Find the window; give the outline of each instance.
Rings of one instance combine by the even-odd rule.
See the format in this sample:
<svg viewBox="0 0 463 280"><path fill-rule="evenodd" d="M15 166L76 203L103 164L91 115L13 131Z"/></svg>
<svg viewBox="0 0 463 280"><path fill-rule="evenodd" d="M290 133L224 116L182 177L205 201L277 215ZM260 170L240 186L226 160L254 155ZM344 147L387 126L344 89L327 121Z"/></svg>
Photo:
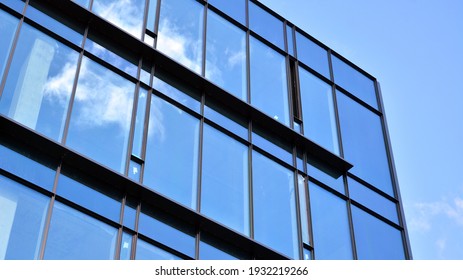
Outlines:
<svg viewBox="0 0 463 280"><path fill-rule="evenodd" d="M297 233L297 225L295 195L295 189L294 173L266 157L254 151L252 154L253 186L254 233L254 239L287 256L297 259L299 258Z"/></svg>
<svg viewBox="0 0 463 280"><path fill-rule="evenodd" d="M68 146L113 169L122 173L124 173L127 150L134 92L135 88L134 84L89 59L84 57L82 61L78 83L72 111L68 135L66 143Z"/></svg>
<svg viewBox="0 0 463 280"><path fill-rule="evenodd" d="M196 210L198 163L199 141L199 120L160 98L152 94L146 153L146 159L143 179L143 183L149 187L184 205Z"/></svg>
<svg viewBox="0 0 463 280"><path fill-rule="evenodd" d="M314 250L316 259L352 259L353 257L346 202L338 197L325 190L313 183L309 183L310 202L313 234Z"/></svg>
<svg viewBox="0 0 463 280"><path fill-rule="evenodd" d="M246 25L246 13L245 15L246 7L246 1L248 0L236 0L232 1L216 0L208 0L208 3L213 5L215 7L222 11L239 22L244 25Z"/></svg>
<svg viewBox="0 0 463 280"><path fill-rule="evenodd" d="M2 34L2 39L0 42L0 78L3 77L3 72L6 66L7 59L13 42L15 32L17 27L18 21L19 20L7 13L0 9L0 34Z"/></svg>
<svg viewBox="0 0 463 280"><path fill-rule="evenodd" d="M146 111L148 92L145 88L140 88L138 95L138 101L136 114L133 141L132 154L138 158L142 158L142 149L143 139L144 127L146 115Z"/></svg>
<svg viewBox="0 0 463 280"><path fill-rule="evenodd" d="M330 80L330 75L328 59L328 55L326 50L311 40L300 33L296 31L296 38L297 56L299 60L308 66L324 76Z"/></svg>
<svg viewBox="0 0 463 280"><path fill-rule="evenodd" d="M206 215L235 230L240 232L245 235L249 235L249 200L248 177L248 147L229 137L206 124L203 131L204 135L203 145L201 201L201 212Z"/></svg>
<svg viewBox="0 0 463 280"><path fill-rule="evenodd" d="M0 175L0 259L34 259L38 258L46 214L48 207L49 198L23 186L18 183Z"/></svg>
<svg viewBox="0 0 463 280"><path fill-rule="evenodd" d="M319 181L329 187L343 194L345 193L344 183L342 175L338 177L333 174L333 171L328 168L322 164L313 160L309 158L307 165L308 174L313 178Z"/></svg>
<svg viewBox="0 0 463 280"><path fill-rule="evenodd" d="M172 254L141 239L138 239L137 242L135 259L140 260L180 260L180 258Z"/></svg>
<svg viewBox="0 0 463 280"><path fill-rule="evenodd" d="M260 7L256 4L249 0L249 27L258 34L270 42L278 47L283 50L285 49L284 42L283 26L283 22Z"/></svg>
<svg viewBox="0 0 463 280"><path fill-rule="evenodd" d="M175 1L161 0L159 27L157 42L157 49L164 53L181 64L195 72L201 74L202 69L203 25L203 18L204 8L201 4L194 0L177 0Z"/></svg>
<svg viewBox="0 0 463 280"><path fill-rule="evenodd" d="M246 33L210 10L208 11L207 30L206 53L206 78L218 85L237 97L245 101L247 97L246 60Z"/></svg>
<svg viewBox="0 0 463 280"><path fill-rule="evenodd" d="M289 107L287 81L286 65L284 56L275 51L255 38L250 37L250 54L251 98L251 104L253 105L271 117L288 126L289 126Z"/></svg>
<svg viewBox="0 0 463 280"><path fill-rule="evenodd" d="M337 129L333 102L332 87L310 73L301 67L299 67L299 76L303 123L304 123L304 134L317 143L326 149L339 156L339 148L336 128Z"/></svg>
<svg viewBox="0 0 463 280"><path fill-rule="evenodd" d="M344 152L344 157L354 165L350 171L355 175L366 181L389 195L394 196L391 178L380 116L377 115L342 93L337 91L339 114Z"/></svg>
<svg viewBox="0 0 463 280"><path fill-rule="evenodd" d="M22 28L3 94L0 101L0 112L30 128L56 141L60 141L63 136L63 132L75 76L78 57L78 53L28 25L24 24Z"/></svg>

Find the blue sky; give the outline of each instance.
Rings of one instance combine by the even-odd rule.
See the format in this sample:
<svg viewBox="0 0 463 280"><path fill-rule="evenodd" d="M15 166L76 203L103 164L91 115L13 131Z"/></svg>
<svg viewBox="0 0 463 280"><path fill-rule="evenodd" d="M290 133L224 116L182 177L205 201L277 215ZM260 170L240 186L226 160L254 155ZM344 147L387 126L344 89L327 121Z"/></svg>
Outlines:
<svg viewBox="0 0 463 280"><path fill-rule="evenodd" d="M386 1L354 0L350 1L340 0L259 0L272 9L377 78L381 84L389 130L414 259L463 259L463 175L463 90L463 1L457 0L390 0Z"/></svg>

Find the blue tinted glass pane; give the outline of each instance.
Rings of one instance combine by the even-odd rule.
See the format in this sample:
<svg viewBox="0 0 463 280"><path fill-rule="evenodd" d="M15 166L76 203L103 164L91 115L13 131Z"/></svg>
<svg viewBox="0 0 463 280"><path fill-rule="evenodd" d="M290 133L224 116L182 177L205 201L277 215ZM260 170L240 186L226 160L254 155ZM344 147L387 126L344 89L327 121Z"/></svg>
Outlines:
<svg viewBox="0 0 463 280"><path fill-rule="evenodd" d="M235 0L231 1L227 0L208 0L208 3L213 5L215 7L224 12L231 17L239 22L244 25L246 24L246 20L245 9L246 0Z"/></svg>
<svg viewBox="0 0 463 280"><path fill-rule="evenodd" d="M9 14L1 10L0 11L0 34L2 34L2 40L0 40L0 79L2 78L5 66L6 66L6 61L8 57L18 22L18 20Z"/></svg>
<svg viewBox="0 0 463 280"><path fill-rule="evenodd" d="M188 234L174 226L160 221L144 213L140 213L139 222L139 226L138 231L142 234L147 236L169 247L185 254L193 258L195 254L195 237Z"/></svg>
<svg viewBox="0 0 463 280"><path fill-rule="evenodd" d="M158 4L158 0L149 0L148 14L147 17L146 29L147 29L154 33L155 31L156 13L157 6Z"/></svg>
<svg viewBox="0 0 463 280"><path fill-rule="evenodd" d="M249 27L254 31L270 42L277 46L281 49L285 50L284 41L283 26L283 22L277 18L250 1L249 2Z"/></svg>
<svg viewBox="0 0 463 280"><path fill-rule="evenodd" d="M157 49L169 56L186 67L201 75L202 65L202 48L203 26L203 17L204 9L203 5L194 0L181 0L169 1L165 0L161 2L159 26L157 42Z"/></svg>
<svg viewBox="0 0 463 280"><path fill-rule="evenodd" d="M246 101L247 97L246 62L246 41L245 32L213 12L208 10L207 30L206 53L206 78L210 80L221 87L242 100Z"/></svg>
<svg viewBox="0 0 463 280"><path fill-rule="evenodd" d="M344 158L355 166L349 171L351 172L379 189L392 196L394 195L388 162L380 117L353 100L340 92L337 92L339 114L343 144Z"/></svg>
<svg viewBox="0 0 463 280"><path fill-rule="evenodd" d="M203 132L204 133L203 148L203 156L201 198L201 212L227 226L246 235L249 235L249 200L248 177L248 147L231 138L209 126L205 124Z"/></svg>
<svg viewBox="0 0 463 280"><path fill-rule="evenodd" d="M290 147L284 143L275 138L268 135L261 131L252 133L252 144L260 148L282 160L291 165L293 165L293 156Z"/></svg>
<svg viewBox="0 0 463 280"><path fill-rule="evenodd" d="M254 227L254 238L258 241L292 258L299 258L298 248L296 210L295 204L294 173L253 150L252 157L253 183Z"/></svg>
<svg viewBox="0 0 463 280"><path fill-rule="evenodd" d="M123 225L129 228L134 229L135 229L136 215L136 206L130 206L132 205L128 202L126 202L126 204L124 208L123 223Z"/></svg>
<svg viewBox="0 0 463 280"><path fill-rule="evenodd" d="M356 70L352 67L341 60L335 56L332 56L332 64L335 82L348 91L368 104L374 108L378 108L376 97L374 84L373 80L372 80Z"/></svg>
<svg viewBox="0 0 463 280"><path fill-rule="evenodd" d="M71 49L24 23L22 28L3 94L0 101L0 112L31 128L57 141L61 140L76 71L76 67L79 54Z"/></svg>
<svg viewBox="0 0 463 280"><path fill-rule="evenodd" d="M298 185L299 201L300 213L301 225L302 239L305 244L310 244L309 231L308 216L308 212L307 195L305 181L306 180L302 175L298 174Z"/></svg>
<svg viewBox="0 0 463 280"><path fill-rule="evenodd" d="M26 9L26 17L28 17L37 23L43 26L64 38L68 40L72 43L79 46L82 44L83 35L76 31L72 29L66 25L62 23L64 19L57 20L53 18L48 15L49 11L47 11L47 14L43 12L38 10L30 5Z"/></svg>
<svg viewBox="0 0 463 280"><path fill-rule="evenodd" d="M379 194L360 183L353 179L349 178L348 179L349 193L350 197L360 203L379 214L396 223L397 224L399 223L396 204L388 199Z"/></svg>
<svg viewBox="0 0 463 280"><path fill-rule="evenodd" d="M0 259L36 259L38 256L49 198L27 188L5 177L0 176Z"/></svg>
<svg viewBox="0 0 463 280"><path fill-rule="evenodd" d="M302 133L302 129L300 124L296 122L294 122L294 130L299 133Z"/></svg>
<svg viewBox="0 0 463 280"><path fill-rule="evenodd" d="M132 155L142 158L142 149L143 139L144 127L146 115L146 111L148 92L146 89L140 88L138 96L138 101L136 115L135 123L133 144L132 151Z"/></svg>
<svg viewBox="0 0 463 280"><path fill-rule="evenodd" d="M198 96L189 89L174 81L165 77L162 78L162 79L155 76L153 80L153 88L163 94L198 113L200 112L200 103L197 99ZM159 73L156 74L159 76Z"/></svg>
<svg viewBox="0 0 463 280"><path fill-rule="evenodd" d="M199 140L199 120L195 118L167 102L152 94L148 134L143 183L153 189L185 205L194 209L196 208L197 171Z"/></svg>
<svg viewBox="0 0 463 280"><path fill-rule="evenodd" d="M303 260L312 260L312 254L310 250L305 248L303 250Z"/></svg>
<svg viewBox="0 0 463 280"><path fill-rule="evenodd" d="M204 108L204 116L212 121L237 135L243 139L248 140L248 133L247 124L243 121L237 120L231 115L227 112L223 110L219 107L213 109L206 105Z"/></svg>
<svg viewBox="0 0 463 280"><path fill-rule="evenodd" d="M77 3L82 6L86 8L88 8L88 7L90 0L72 0L72 1Z"/></svg>
<svg viewBox="0 0 463 280"><path fill-rule="evenodd" d="M173 254L153 245L147 242L140 239L138 239L137 242L135 259L140 260L180 260L180 258Z"/></svg>
<svg viewBox="0 0 463 280"><path fill-rule="evenodd" d="M62 259L75 260L82 260L113 259L115 255L115 248L117 237L117 229L63 204L55 201L45 252L44 259L58 260Z"/></svg>
<svg viewBox="0 0 463 280"><path fill-rule="evenodd" d="M287 51L290 55L294 56L294 44L293 31L291 26L287 25L286 27L287 43L287 47L288 47Z"/></svg>
<svg viewBox="0 0 463 280"><path fill-rule="evenodd" d="M92 11L96 14L127 32L133 36L137 38L141 37L144 14L145 4L145 0L126 0L122 1L118 0L93 0Z"/></svg>
<svg viewBox="0 0 463 280"><path fill-rule="evenodd" d="M250 72L251 78L251 104L258 108L271 117L286 125L289 125L289 113L286 68L285 57L251 36L250 41Z"/></svg>
<svg viewBox="0 0 463 280"><path fill-rule="evenodd" d="M122 236L120 252L120 260L130 260L131 256L132 241L133 237L132 235L125 232L123 232Z"/></svg>
<svg viewBox="0 0 463 280"><path fill-rule="evenodd" d="M307 167L309 176L316 179L317 180L331 188L343 194L345 193L344 183L343 178L343 176L335 177L337 176L332 175L333 173L327 168L310 159L308 161Z"/></svg>
<svg viewBox="0 0 463 280"><path fill-rule="evenodd" d="M51 191L53 187L55 175L56 165L48 162L44 162L33 155L29 154L20 154L0 144L0 168L18 176L32 183Z"/></svg>
<svg viewBox="0 0 463 280"><path fill-rule="evenodd" d="M227 250L229 248L224 248L225 244L220 241L210 237L202 233L201 236L201 240L199 246L199 259L202 260L237 260L238 258L234 256Z"/></svg>
<svg viewBox="0 0 463 280"><path fill-rule="evenodd" d="M135 85L127 80L85 57L82 61L79 78L70 123L67 141L68 146L101 163L109 167L122 173L125 168L126 153L128 142L133 99Z"/></svg>
<svg viewBox="0 0 463 280"><path fill-rule="evenodd" d="M327 78L330 79L330 76L328 60L328 55L326 50L315 43L308 38L296 31L296 38L297 56L299 60Z"/></svg>
<svg viewBox="0 0 463 280"><path fill-rule="evenodd" d="M116 222L119 222L120 216L121 202L109 197L104 194L69 177L61 174L58 180L57 194L73 202Z"/></svg>
<svg viewBox="0 0 463 280"><path fill-rule="evenodd" d="M315 259L352 259L353 257L347 210L346 202L325 190L311 183L309 185L313 238L315 254Z"/></svg>
<svg viewBox="0 0 463 280"><path fill-rule="evenodd" d="M310 73L301 67L299 67L300 94L304 127L304 134L309 138L334 154L339 155L339 150L333 101L332 91L332 87Z"/></svg>
<svg viewBox="0 0 463 280"><path fill-rule="evenodd" d="M129 164L128 177L133 180L137 182L140 182L141 169L141 165L138 163L131 160Z"/></svg>
<svg viewBox="0 0 463 280"><path fill-rule="evenodd" d="M401 231L392 227L354 206L352 206L352 214L358 259L399 259L397 260L405 259L404 250Z"/></svg>
<svg viewBox="0 0 463 280"><path fill-rule="evenodd" d="M20 13L22 13L22 12L24 8L24 4L25 0L0 0L0 3L2 3L16 11Z"/></svg>

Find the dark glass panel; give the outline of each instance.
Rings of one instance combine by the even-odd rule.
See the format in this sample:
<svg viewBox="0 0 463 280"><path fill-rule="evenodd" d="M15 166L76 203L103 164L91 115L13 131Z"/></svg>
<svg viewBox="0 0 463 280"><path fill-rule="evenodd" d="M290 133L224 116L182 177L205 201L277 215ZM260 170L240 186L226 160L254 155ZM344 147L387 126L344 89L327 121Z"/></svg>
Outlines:
<svg viewBox="0 0 463 280"><path fill-rule="evenodd" d="M299 67L299 76L302 113L304 125L304 134L309 138L334 154L339 155L339 148L337 134L337 129L333 102L332 87L301 67Z"/></svg>
<svg viewBox="0 0 463 280"><path fill-rule="evenodd" d="M204 9L203 5L194 0L185 0L167 1L161 1L159 26L157 42L157 49L164 53L186 67L201 75L202 66L203 26L203 17Z"/></svg>
<svg viewBox="0 0 463 280"><path fill-rule="evenodd" d="M315 259L352 259L353 257L346 202L340 198L321 188L313 183L309 183L311 215L312 221L313 238L315 254Z"/></svg>
<svg viewBox="0 0 463 280"><path fill-rule="evenodd" d="M199 246L199 260L237 260L239 259L237 250L225 243L221 240L219 240L212 236L206 233L202 232L201 235L201 240Z"/></svg>
<svg viewBox="0 0 463 280"><path fill-rule="evenodd" d="M294 183L294 173L257 152L253 151L252 156L252 167L254 223L254 236L255 240L264 244L287 256L297 259L299 258L298 246L296 208Z"/></svg>
<svg viewBox="0 0 463 280"><path fill-rule="evenodd" d="M160 98L152 94L145 165L144 170L143 183L149 187L184 205L196 209L197 185L197 173L199 142L199 120Z"/></svg>
<svg viewBox="0 0 463 280"><path fill-rule="evenodd" d="M210 80L221 87L242 100L246 101L247 97L246 60L246 33L237 27L210 10L208 12L206 50L206 78Z"/></svg>
<svg viewBox="0 0 463 280"><path fill-rule="evenodd" d="M208 0L208 3L212 5L225 13L242 24L246 26L246 16L245 14L246 10L245 5L246 7L246 1L248 0L235 0L231 1L225 0Z"/></svg>
<svg viewBox="0 0 463 280"><path fill-rule="evenodd" d="M287 43L288 48L287 51L290 55L294 56L294 43L293 30L291 26L287 25L286 27Z"/></svg>
<svg viewBox="0 0 463 280"><path fill-rule="evenodd" d="M160 248L153 245L141 239L138 239L137 242L135 259L140 260L179 260L181 259L177 256Z"/></svg>
<svg viewBox="0 0 463 280"><path fill-rule="evenodd" d="M69 103L75 77L78 57L78 53L39 31L24 23L22 28L16 49L0 103L0 112L30 128L57 141L61 141L63 134Z"/></svg>
<svg viewBox="0 0 463 280"><path fill-rule="evenodd" d="M3 76L3 73L6 66L7 59L10 52L18 22L18 19L0 9L0 34L2 34L2 38L0 41L0 80Z"/></svg>
<svg viewBox="0 0 463 280"><path fill-rule="evenodd" d="M309 158L307 166L309 176L317 180L331 188L343 194L345 193L344 183L342 175L338 177L333 174L333 171L328 168L324 165L317 162Z"/></svg>
<svg viewBox="0 0 463 280"><path fill-rule="evenodd" d="M332 57L332 61L334 77L335 82L348 91L354 95L374 108L378 108L374 84L373 80L367 77L340 59L333 55Z"/></svg>
<svg viewBox="0 0 463 280"><path fill-rule="evenodd" d="M40 247L49 198L46 197L30 189L25 187L14 181L0 175L0 259L20 260L29 259L37 259Z"/></svg>
<svg viewBox="0 0 463 280"><path fill-rule="evenodd" d="M284 56L275 51L255 38L250 37L250 60L251 94L251 104L271 117L284 124L289 126L289 108L287 82L286 64Z"/></svg>
<svg viewBox="0 0 463 280"><path fill-rule="evenodd" d="M127 80L89 59L84 57L82 61L79 78L70 123L67 141L66 144L70 147L111 168L122 173L124 172L126 159L131 117L132 115L134 89L135 85Z"/></svg>
<svg viewBox="0 0 463 280"><path fill-rule="evenodd" d="M328 55L326 50L311 40L298 32L296 32L296 36L297 56L299 60L327 78L330 79L330 75L328 59Z"/></svg>
<svg viewBox="0 0 463 280"><path fill-rule="evenodd" d="M59 202L55 202L47 241L45 251L44 259L57 260L65 259L70 260L82 260L113 259L115 255L115 249L117 237L117 229L110 226L98 220L78 211Z"/></svg>
<svg viewBox="0 0 463 280"><path fill-rule="evenodd" d="M229 137L215 129L205 124L204 129L203 156L201 196L201 212L206 215L231 228L245 235L249 235L249 199L248 176L248 147Z"/></svg>
<svg viewBox="0 0 463 280"><path fill-rule="evenodd" d="M249 27L254 31L270 42L278 47L283 50L285 49L284 43L283 22L260 7L251 1L249 1Z"/></svg>
<svg viewBox="0 0 463 280"><path fill-rule="evenodd" d="M337 93L339 114L343 145L344 155L345 159L354 165L350 171L352 173L386 193L394 197L394 195L385 144L380 117L344 94L338 91Z"/></svg>
<svg viewBox="0 0 463 280"><path fill-rule="evenodd" d="M385 259L401 260L405 259L404 250L401 232L400 230L396 229L371 215L360 209L352 205L352 216L354 227L354 231L356 243L358 259L364 260L367 259L374 259L387 260Z"/></svg>

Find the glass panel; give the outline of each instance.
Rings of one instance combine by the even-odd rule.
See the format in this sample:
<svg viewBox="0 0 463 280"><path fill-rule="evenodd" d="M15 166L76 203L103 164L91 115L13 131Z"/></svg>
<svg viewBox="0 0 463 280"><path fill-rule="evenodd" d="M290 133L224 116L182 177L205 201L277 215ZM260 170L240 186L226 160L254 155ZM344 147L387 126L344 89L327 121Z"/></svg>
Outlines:
<svg viewBox="0 0 463 280"><path fill-rule="evenodd" d="M143 183L161 193L185 205L194 209L196 208L198 151L199 145L199 120L195 118L176 107L156 96L152 95L146 154Z"/></svg>
<svg viewBox="0 0 463 280"><path fill-rule="evenodd" d="M397 224L399 223L396 204L388 199L379 194L360 183L355 180L348 177L349 194L351 198L362 204L367 207Z"/></svg>
<svg viewBox="0 0 463 280"><path fill-rule="evenodd" d="M305 244L310 244L309 227L308 214L307 195L306 190L305 179L303 175L298 174L298 184L300 215L301 223L302 239Z"/></svg>
<svg viewBox="0 0 463 280"><path fill-rule="evenodd" d="M252 157L253 183L254 227L254 238L258 241L290 257L299 259L297 231L297 222L295 202L294 177L294 173L253 150Z"/></svg>
<svg viewBox="0 0 463 280"><path fill-rule="evenodd" d="M373 107L377 109L378 107L376 97L374 84L373 80L372 80L356 70L352 67L333 55L332 58L332 64L335 82L348 91L368 104Z"/></svg>
<svg viewBox="0 0 463 280"><path fill-rule="evenodd" d="M319 181L329 187L345 195L345 190L344 185L343 176L337 177L333 175L332 171L323 165L314 161L309 157L307 167L309 176Z"/></svg>
<svg viewBox="0 0 463 280"><path fill-rule="evenodd" d="M132 235L125 232L123 232L122 236L120 252L120 260L130 260L131 258L131 253L132 241L133 237Z"/></svg>
<svg viewBox="0 0 463 280"><path fill-rule="evenodd" d="M140 239L138 239L137 242L136 254L135 259L140 260L179 260L181 259L177 256L160 248Z"/></svg>
<svg viewBox="0 0 463 280"><path fill-rule="evenodd" d="M212 121L245 140L248 140L248 133L247 124L244 120L240 120L228 112L222 107L213 105L212 104L208 105L204 106L204 116Z"/></svg>
<svg viewBox="0 0 463 280"><path fill-rule="evenodd" d="M312 254L310 250L305 248L303 248L303 260L312 260Z"/></svg>
<svg viewBox="0 0 463 280"><path fill-rule="evenodd" d="M153 88L163 94L198 113L200 112L200 108L201 104L198 100L200 95L192 91L192 89L187 87L181 83L167 76L162 73L156 72L153 82Z"/></svg>
<svg viewBox="0 0 463 280"><path fill-rule="evenodd" d="M337 91L339 116L340 120L344 154L345 159L354 165L349 171L377 188L394 197L394 194L388 162L380 117L350 98L340 92Z"/></svg>
<svg viewBox="0 0 463 280"><path fill-rule="evenodd" d="M304 125L304 134L317 143L326 149L339 156L339 148L337 134L332 92L332 87L310 73L301 67L299 67L299 72L300 90L302 110Z"/></svg>
<svg viewBox="0 0 463 280"><path fill-rule="evenodd" d="M242 100L246 101L247 97L246 62L246 41L245 32L213 12L209 9L208 13L207 28L206 55L206 78L212 81L221 87Z"/></svg>
<svg viewBox="0 0 463 280"><path fill-rule="evenodd" d="M18 19L5 12L0 9L0 34L2 34L2 40L0 40L0 80L3 76L3 74L6 64L7 60L10 50L14 37L18 22Z"/></svg>
<svg viewBox="0 0 463 280"><path fill-rule="evenodd" d="M250 40L251 94L251 104L270 116L286 125L289 125L289 107L288 102L287 79L285 57L251 36Z"/></svg>
<svg viewBox="0 0 463 280"><path fill-rule="evenodd" d="M157 44L157 49L164 53L193 71L200 74L202 69L203 25L203 17L204 9L203 5L193 0L187 0L165 1L161 1L160 16Z"/></svg>
<svg viewBox="0 0 463 280"><path fill-rule="evenodd" d="M154 41L155 39L151 36L147 34L145 34L144 38L144 42L151 47L154 47Z"/></svg>
<svg viewBox="0 0 463 280"><path fill-rule="evenodd" d="M184 226L186 225L173 224L174 221L169 218L162 218L164 222L161 222L158 217L154 218L142 212L139 218L139 226L138 231L142 234L147 236L173 249L183 253L193 258L194 258L195 254L195 237L192 236L192 232L187 233L184 231L192 231ZM169 224L165 223L168 222Z"/></svg>
<svg viewBox="0 0 463 280"><path fill-rule="evenodd" d="M248 175L248 147L229 137L208 125L204 125L202 181L201 194L201 212L227 226L246 235L249 235L249 198Z"/></svg>
<svg viewBox="0 0 463 280"><path fill-rule="evenodd" d="M310 182L309 187L313 237L315 256L316 259L352 259L353 257L346 202L338 197Z"/></svg>
<svg viewBox="0 0 463 280"><path fill-rule="evenodd" d="M0 102L0 112L12 118L28 127L57 141L61 141L63 134L64 126L76 72L76 67L79 54L71 49L24 23L22 28L15 53Z"/></svg>
<svg viewBox="0 0 463 280"><path fill-rule="evenodd" d="M145 0L126 0L122 1L118 0L93 0L92 11L104 19L110 22L137 38L141 38L143 21L143 17L145 8Z"/></svg>
<svg viewBox="0 0 463 280"><path fill-rule="evenodd" d="M82 260L113 259L115 254L115 247L117 239L117 229L114 228L98 220L65 205L59 202L55 202L47 241L45 251L44 259L58 260L62 259L73 260Z"/></svg>
<svg viewBox="0 0 463 280"><path fill-rule="evenodd" d="M120 198L116 200L92 188L65 175L61 174L58 179L57 194L79 205L116 222L119 222L121 205Z"/></svg>
<svg viewBox="0 0 463 280"><path fill-rule="evenodd" d="M137 182L140 182L141 176L141 165L138 163L132 160L131 160L129 164L128 177L133 180Z"/></svg>
<svg viewBox="0 0 463 280"><path fill-rule="evenodd" d="M296 122L292 123L294 124L293 127L294 125L294 130L299 133L302 133L302 129L301 124L300 124Z"/></svg>
<svg viewBox="0 0 463 280"><path fill-rule="evenodd" d="M250 1L249 2L249 25L251 29L260 35L264 38L278 47L283 50L285 49L284 43L283 30L283 22L277 18Z"/></svg>
<svg viewBox="0 0 463 280"><path fill-rule="evenodd" d="M156 13L158 2L158 0L149 0L148 14L147 17L146 29L147 29L154 33L155 31Z"/></svg>
<svg viewBox="0 0 463 280"><path fill-rule="evenodd" d="M151 77L151 66L147 65L146 66L143 62L140 72L140 81L143 83L148 86L150 85ZM153 45L152 43L151 46Z"/></svg>
<svg viewBox="0 0 463 280"><path fill-rule="evenodd" d="M27 6L26 13L26 17L30 18L35 22L45 27L52 32L57 34L66 39L77 46L81 46L82 41L83 37L83 30L79 30L78 32L68 26L72 26L73 25L60 15L52 15L56 18L51 17L52 13L49 9L45 13L37 9L30 5Z"/></svg>
<svg viewBox="0 0 463 280"><path fill-rule="evenodd" d="M201 233L201 240L199 246L199 260L237 260L239 259L230 253L234 250L222 241L215 238L205 233ZM232 253L237 253L236 251Z"/></svg>
<svg viewBox="0 0 463 280"><path fill-rule="evenodd" d="M88 8L88 7L90 0L72 0L72 1L77 3L82 6L86 8Z"/></svg>
<svg viewBox="0 0 463 280"><path fill-rule="evenodd" d="M294 56L294 44L293 31L291 26L287 25L286 28L287 40L287 44L288 48L287 51L290 55Z"/></svg>
<svg viewBox="0 0 463 280"><path fill-rule="evenodd" d="M126 159L133 98L135 85L132 83L89 59L84 57L82 61L80 73L70 123L67 141L68 146L113 169L123 173L125 168L125 159Z"/></svg>
<svg viewBox="0 0 463 280"><path fill-rule="evenodd" d="M127 200L124 209L123 221L123 225L129 228L134 230L135 229L136 217L136 208L137 206L133 203L130 202L130 200Z"/></svg>
<svg viewBox="0 0 463 280"><path fill-rule="evenodd" d="M11 8L19 13L23 13L22 12L24 8L24 0L0 0L0 3L2 3ZM1 19L0 22L2 21Z"/></svg>
<svg viewBox="0 0 463 280"><path fill-rule="evenodd" d="M51 191L53 187L55 175L55 172L57 165L56 163L47 162L31 154L21 154L6 147L0 144L0 168L18 176L32 183ZM31 172L32 169L35 172Z"/></svg>
<svg viewBox="0 0 463 280"><path fill-rule="evenodd" d="M0 259L36 259L38 256L48 205L49 198L27 188L14 181L0 175Z"/></svg>
<svg viewBox="0 0 463 280"><path fill-rule="evenodd" d="M257 128L252 133L252 144L258 147L291 165L293 165L293 155L291 149L287 144L280 140Z"/></svg>
<svg viewBox="0 0 463 280"><path fill-rule="evenodd" d="M395 259L400 260L405 259L404 250L401 231L392 227L354 206L352 206L352 212L358 259L378 259L382 260L389 259Z"/></svg>
<svg viewBox="0 0 463 280"><path fill-rule="evenodd" d="M134 137L133 141L132 154L138 158L142 158L142 151L143 137L146 114L146 110L148 93L147 89L141 88L139 90L137 107L136 116L134 127Z"/></svg>
<svg viewBox="0 0 463 280"><path fill-rule="evenodd" d="M330 75L327 51L311 40L298 32L296 32L296 39L297 55L299 60L327 78L330 79Z"/></svg>
<svg viewBox="0 0 463 280"><path fill-rule="evenodd" d="M235 0L231 1L217 0L208 0L208 3L211 4L215 7L224 12L231 17L239 22L244 25L246 25L246 17L245 13L246 9L245 5L247 0Z"/></svg>

